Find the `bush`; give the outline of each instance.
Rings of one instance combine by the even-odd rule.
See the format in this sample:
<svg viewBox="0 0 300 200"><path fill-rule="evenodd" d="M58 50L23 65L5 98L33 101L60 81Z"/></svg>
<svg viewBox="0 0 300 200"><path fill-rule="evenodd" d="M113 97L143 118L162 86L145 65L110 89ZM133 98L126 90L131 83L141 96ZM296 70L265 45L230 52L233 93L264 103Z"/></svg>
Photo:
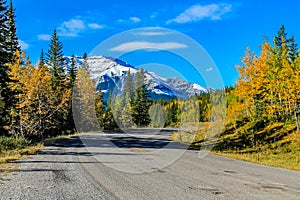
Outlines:
<svg viewBox="0 0 300 200"><path fill-rule="evenodd" d="M32 142L23 137L12 137L0 136L0 153L2 153L6 151L12 150L19 149L29 146L31 143Z"/></svg>

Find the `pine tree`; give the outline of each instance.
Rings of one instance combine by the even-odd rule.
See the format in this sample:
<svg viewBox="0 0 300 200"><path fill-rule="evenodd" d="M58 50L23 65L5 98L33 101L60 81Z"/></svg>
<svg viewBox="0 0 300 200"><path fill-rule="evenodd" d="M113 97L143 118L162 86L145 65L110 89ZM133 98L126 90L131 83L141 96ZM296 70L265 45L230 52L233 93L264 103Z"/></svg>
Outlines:
<svg viewBox="0 0 300 200"><path fill-rule="evenodd" d="M84 53L83 57L83 61L82 66L86 71L88 73L90 73L90 68L88 62L88 57L87 53Z"/></svg>
<svg viewBox="0 0 300 200"><path fill-rule="evenodd" d="M58 36L55 29L51 38L50 47L46 55L46 64L50 67L52 75L52 87L55 92L56 90L57 98L57 104L60 104L64 97L68 99L65 103L65 108L68 110L64 113L56 112L54 118L58 120L59 127L58 132L64 132L69 131L74 132L72 123L73 121L71 117L72 94L72 90L68 82L68 78L64 70L65 70L66 64L65 59L63 53L63 45ZM65 94L68 94L67 98Z"/></svg>
<svg viewBox="0 0 300 200"><path fill-rule="evenodd" d="M131 99L129 95L130 94L126 94L125 99L125 101L123 105L120 109L121 113L121 119L120 117L121 124L120 124L122 128L131 128L133 124L131 114L131 102L130 104Z"/></svg>
<svg viewBox="0 0 300 200"><path fill-rule="evenodd" d="M161 104L157 103L157 104L152 105L149 110L149 113L151 121L151 127L159 128L163 128L166 123L166 119L167 117L166 112L164 108Z"/></svg>
<svg viewBox="0 0 300 200"><path fill-rule="evenodd" d="M8 57L9 57L8 54L6 46L6 42L7 30L8 29L7 24L7 14L6 16L7 10L6 1L4 0L0 0L0 65L1 69L0 74L2 77L0 77L0 80L2 80L6 73L7 69L4 65L9 62Z"/></svg>
<svg viewBox="0 0 300 200"><path fill-rule="evenodd" d="M132 105L132 116L134 123L138 126L147 126L150 122L149 111L148 113L149 107L149 102L148 100L149 96L149 92L145 83L145 71L143 68L141 71L136 74L136 78L135 85L136 86L135 93Z"/></svg>
<svg viewBox="0 0 300 200"><path fill-rule="evenodd" d="M75 84L77 73L76 64L76 60L74 54L73 54L71 58L70 68L69 72L67 76L68 76L68 82L67 84L71 94L68 100L66 108L67 106L68 110L68 114L66 122L66 130L71 131L69 132L74 132L75 130L75 126L73 117L72 104L73 91Z"/></svg>
<svg viewBox="0 0 300 200"><path fill-rule="evenodd" d="M2 0L1 0L0 1L0 86L1 90L0 91L0 95L3 99L2 104L3 107L2 112L0 118L0 129L1 133L5 133L4 127L7 126L7 119L8 115L7 110L8 109L6 104L7 100L6 98L8 94L8 86L7 88L8 76L7 72L8 70L7 65L6 65L8 61L8 54L6 50L5 45L6 38L5 38L7 27L7 22L6 24L7 18L5 14L7 9L6 5L5 7L6 1Z"/></svg>
<svg viewBox="0 0 300 200"><path fill-rule="evenodd" d="M295 40L294 37L288 37L288 35L286 31L285 32L285 27L286 26L282 25L277 34L278 35L274 37L274 50L276 50L279 56L280 55L282 54L282 46L285 45L286 45L288 53L288 59L290 63L294 62L298 54L298 51L297 44L295 44Z"/></svg>
<svg viewBox="0 0 300 200"><path fill-rule="evenodd" d="M46 62L45 61L45 56L44 49L42 49L41 52L40 57L38 63L38 67L40 67L44 66Z"/></svg>
<svg viewBox="0 0 300 200"><path fill-rule="evenodd" d="M3 97L1 95L2 89L0 86L0 116L3 116L5 107L5 102ZM1 117L0 120L2 120Z"/></svg>
<svg viewBox="0 0 300 200"><path fill-rule="evenodd" d="M46 55L46 62L50 67L52 71L53 77L53 86L55 87L63 85L64 78L64 74L65 60L63 53L63 44L59 40L56 29L55 29L51 38L50 48L49 49Z"/></svg>
<svg viewBox="0 0 300 200"><path fill-rule="evenodd" d="M107 101L107 107L106 111L104 115L104 129L107 130L113 130L118 128L118 126L115 120L113 111L114 111L112 107L115 107L112 102L112 94L111 92Z"/></svg>
<svg viewBox="0 0 300 200"><path fill-rule="evenodd" d="M114 121L119 127L122 127L122 110L125 104L125 101L122 101L121 97L116 95L113 97L112 97L111 101L109 101L108 109L111 109Z"/></svg>
<svg viewBox="0 0 300 200"><path fill-rule="evenodd" d="M69 76L71 89L72 87L72 90L75 83L76 75L77 68L76 70L76 60L74 54L73 54L71 58L70 69Z"/></svg>
<svg viewBox="0 0 300 200"><path fill-rule="evenodd" d="M166 121L166 125L168 126L172 126L176 125L179 121L179 104L177 99L176 99L172 101L166 106L167 116Z"/></svg>
<svg viewBox="0 0 300 200"><path fill-rule="evenodd" d="M15 15L15 10L13 6L12 1L10 1L10 4L8 10L6 11L7 21L7 27L6 40L6 44L5 44L7 52L9 55L9 62L12 62L14 54L16 51L17 50L21 52L21 49L19 45L19 41L16 32Z"/></svg>
<svg viewBox="0 0 300 200"><path fill-rule="evenodd" d="M132 98L133 100L134 92L133 81L132 76L130 70L131 69L129 69L126 75L126 79L123 91L123 95L125 99L127 94L131 102Z"/></svg>
<svg viewBox="0 0 300 200"><path fill-rule="evenodd" d="M98 122L100 125L102 129L104 126L105 109L103 98L101 90L100 91L99 90L95 96L95 109Z"/></svg>

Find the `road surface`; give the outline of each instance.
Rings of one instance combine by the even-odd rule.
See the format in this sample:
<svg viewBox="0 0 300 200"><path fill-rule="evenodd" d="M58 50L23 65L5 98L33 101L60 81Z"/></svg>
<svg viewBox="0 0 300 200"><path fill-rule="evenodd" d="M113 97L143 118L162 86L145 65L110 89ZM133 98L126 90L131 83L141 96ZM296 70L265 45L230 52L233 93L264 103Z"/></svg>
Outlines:
<svg viewBox="0 0 300 200"><path fill-rule="evenodd" d="M55 146L47 147L39 154L27 159L23 159L15 162L19 170L6 176L0 185L0 199L136 199L231 199L269 199L286 199L300 199L300 172L277 168L269 167L221 157L213 155L208 155L203 158L199 158L199 151L185 150L183 146L171 142L167 139L172 131L164 130L160 132L154 129L144 129L142 130L133 130L126 133L112 133L108 134L96 133L83 135L81 138L75 137L63 141Z"/></svg>

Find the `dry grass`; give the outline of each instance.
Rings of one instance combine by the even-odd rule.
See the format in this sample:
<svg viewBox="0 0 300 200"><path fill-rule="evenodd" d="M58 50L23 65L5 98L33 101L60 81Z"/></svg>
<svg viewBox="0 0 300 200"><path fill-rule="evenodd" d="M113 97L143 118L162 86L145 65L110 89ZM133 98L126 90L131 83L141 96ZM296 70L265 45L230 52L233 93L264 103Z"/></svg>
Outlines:
<svg viewBox="0 0 300 200"><path fill-rule="evenodd" d="M77 134L64 135L51 138L48 138L43 141L43 144L46 146L51 146L56 144L61 140L66 139L70 139L68 138L79 136L83 134L86 134L84 133L75 133Z"/></svg>
<svg viewBox="0 0 300 200"><path fill-rule="evenodd" d="M256 163L264 165L283 168L300 171L300 151L294 152L289 152L275 153L271 151L251 153L228 152L218 152L214 151L210 153L222 156L235 159Z"/></svg>
<svg viewBox="0 0 300 200"><path fill-rule="evenodd" d="M33 155L39 152L40 152L43 147L43 145L41 144L39 144L35 146L30 146L22 149L16 150L10 150L5 152L0 155L0 183L1 185L1 181L7 181L8 179L4 177L8 175L7 174L11 172L18 171L19 169L17 164L9 163L12 161L27 157L31 155Z"/></svg>
<svg viewBox="0 0 300 200"><path fill-rule="evenodd" d="M230 146L230 148L226 148L213 151L211 153L222 156L254 163L283 168L300 171L300 131L292 131L295 129L294 125L289 124L285 125L276 123L267 126L259 131L255 132L252 130L252 135L257 136L263 135L267 141L275 141L273 142L267 143L262 140L256 146L240 148L240 146L233 148L236 146ZM211 127L206 124L203 128L195 132L191 131L178 132L171 135L170 139L183 144L192 144L190 148L199 148L206 143L205 139L207 136L208 131ZM237 141L241 140L240 143L244 144L241 136L251 136L250 132L254 124L248 123L241 127L236 132L219 137L219 142L222 141L226 144L232 145L239 144Z"/></svg>
<svg viewBox="0 0 300 200"><path fill-rule="evenodd" d="M252 162L269 166L284 168L294 170L300 171L300 132L295 132L285 137L281 140L268 146L258 148L254 149L246 149L238 151L231 150L227 151L215 151L211 153L219 155L226 157Z"/></svg>
<svg viewBox="0 0 300 200"><path fill-rule="evenodd" d="M5 152L0 155L0 164L7 163L11 161L19 159L25 156L32 155L33 155L39 152L44 146L41 144L36 144L38 145L26 147L22 149L16 150L10 150Z"/></svg>
<svg viewBox="0 0 300 200"><path fill-rule="evenodd" d="M25 148L19 148L11 150L8 150L0 152L0 184L2 183L1 181L4 181L8 179L4 177L8 175L8 173L16 171L18 171L18 165L9 162L23 158L27 158L31 156L29 155L34 155L41 151L44 147L45 146L53 145L61 140L70 138L75 136L79 136L81 134L71 134L73 135L69 135L59 136L54 138L50 138L45 140L41 143L36 145L24 147Z"/></svg>

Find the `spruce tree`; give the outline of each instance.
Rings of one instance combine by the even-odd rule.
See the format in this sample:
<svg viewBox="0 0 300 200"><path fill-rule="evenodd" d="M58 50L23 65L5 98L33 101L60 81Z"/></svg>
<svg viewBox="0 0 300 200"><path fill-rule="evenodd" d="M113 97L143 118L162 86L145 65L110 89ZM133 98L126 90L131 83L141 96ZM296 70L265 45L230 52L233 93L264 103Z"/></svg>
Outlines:
<svg viewBox="0 0 300 200"><path fill-rule="evenodd" d="M88 57L87 53L84 53L83 57L83 61L82 66L86 71L88 73L90 73L90 68L88 62Z"/></svg>
<svg viewBox="0 0 300 200"><path fill-rule="evenodd" d="M174 100L168 105L166 111L167 109L167 114L166 125L171 126L175 126L178 121L179 123L178 117L179 113L179 109L178 100L176 99Z"/></svg>
<svg viewBox="0 0 300 200"><path fill-rule="evenodd" d="M50 67L52 71L53 79L53 86L55 87L63 85L64 75L65 59L63 53L63 46L62 42L60 42L58 35L57 37L57 33L56 29L55 29L51 38L50 47L46 55L46 62Z"/></svg>
<svg viewBox="0 0 300 200"><path fill-rule="evenodd" d="M110 93L107 101L107 107L106 112L105 112L103 121L104 123L104 129L107 130L113 130L118 128L118 125L117 125L115 120L113 111L115 110L113 110L114 104L112 102L112 93Z"/></svg>
<svg viewBox="0 0 300 200"><path fill-rule="evenodd" d="M69 73L70 85L72 89L75 83L76 75L76 60L74 54L73 54L71 58L70 69Z"/></svg>
<svg viewBox="0 0 300 200"><path fill-rule="evenodd" d="M288 60L291 62L289 63L293 63L296 58L298 54L298 50L297 45L293 36L292 37L288 37L288 35L285 29L285 27L286 26L282 25L277 34L278 35L274 37L274 48L275 52L273 53L277 53L281 58L281 56L283 49L283 45L286 45L288 53Z"/></svg>
<svg viewBox="0 0 300 200"><path fill-rule="evenodd" d="M40 57L38 62L38 66L39 68L45 65L45 56L44 49L42 49L41 52Z"/></svg>
<svg viewBox="0 0 300 200"><path fill-rule="evenodd" d="M3 80L3 76L6 76L7 67L3 66L8 63L8 53L6 48L6 44L7 26L7 18L6 11L7 13L6 1L4 0L0 0L0 65L1 69L0 74L1 77L0 78L1 82Z"/></svg>
<svg viewBox="0 0 300 200"><path fill-rule="evenodd" d="M133 81L132 76L130 70L130 68L127 73L127 75L123 91L123 95L125 99L127 94L130 99L131 100L133 98L134 94Z"/></svg>
<svg viewBox="0 0 300 200"><path fill-rule="evenodd" d="M13 60L14 54L16 51L17 50L21 52L21 49L19 45L19 41L16 32L15 15L15 10L13 6L12 1L10 1L10 4L8 9L6 12L7 19L7 23L6 40L6 45L5 43L7 53L9 54L9 62L12 62Z"/></svg>
<svg viewBox="0 0 300 200"><path fill-rule="evenodd" d="M6 65L8 61L7 58L8 58L8 54L5 47L5 43L6 39L5 39L7 27L7 22L6 24L7 19L6 14L5 15L7 9L6 5L5 7L6 1L2 0L0 0L0 86L1 90L0 91L0 95L3 99L3 101L2 106L3 106L0 118L0 130L2 134L4 131L4 127L8 124L6 123L8 114L6 110L6 97L8 94L7 90L8 76L7 72L8 68Z"/></svg>
<svg viewBox="0 0 300 200"><path fill-rule="evenodd" d="M147 126L150 122L150 118L148 110L149 110L149 102L148 100L149 96L149 92L145 83L145 71L143 68L141 71L136 74L136 78L135 85L136 86L135 93L132 105L132 118L136 125L141 126Z"/></svg>
<svg viewBox="0 0 300 200"><path fill-rule="evenodd" d="M121 112L121 124L120 124L122 128L131 128L133 124L132 122L131 113L131 108L130 99L131 101L129 94L126 94L125 99L124 105L122 106L120 110Z"/></svg>
<svg viewBox="0 0 300 200"><path fill-rule="evenodd" d="M99 90L95 96L95 108L97 119L99 123L101 128L103 128L104 124L105 112L105 108L104 104L103 97L101 90Z"/></svg>
<svg viewBox="0 0 300 200"><path fill-rule="evenodd" d="M69 131L74 132L75 128L74 120L73 118L72 103L73 91L75 84L77 73L76 64L76 60L74 54L73 54L71 58L70 69L68 75L68 84L70 91L71 94L70 95L68 103L68 114L66 124L66 129Z"/></svg>

